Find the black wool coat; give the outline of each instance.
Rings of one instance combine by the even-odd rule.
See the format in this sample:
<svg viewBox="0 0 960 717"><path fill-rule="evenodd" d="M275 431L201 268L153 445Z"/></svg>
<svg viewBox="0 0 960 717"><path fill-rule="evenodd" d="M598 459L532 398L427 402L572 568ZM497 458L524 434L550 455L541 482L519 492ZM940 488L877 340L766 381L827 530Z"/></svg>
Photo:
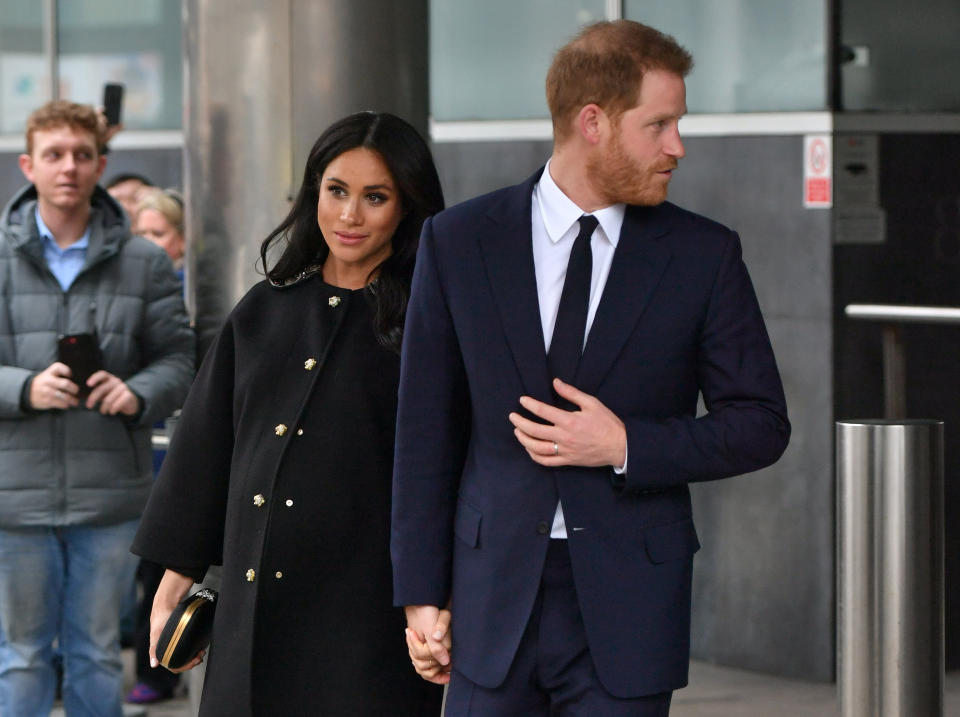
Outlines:
<svg viewBox="0 0 960 717"><path fill-rule="evenodd" d="M282 289L260 282L235 307L205 359L188 399L134 544L134 552L198 578L212 564L224 565L200 715L320 715L439 715L440 690L416 676L405 653L403 612L392 605L389 535L391 475L400 358L375 341L371 292L332 287L315 274Z"/></svg>

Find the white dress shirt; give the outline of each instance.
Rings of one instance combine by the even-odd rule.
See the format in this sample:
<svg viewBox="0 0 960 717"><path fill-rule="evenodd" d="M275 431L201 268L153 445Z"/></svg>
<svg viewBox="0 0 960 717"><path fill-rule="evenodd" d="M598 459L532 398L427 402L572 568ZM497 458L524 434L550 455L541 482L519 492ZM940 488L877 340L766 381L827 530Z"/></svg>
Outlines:
<svg viewBox="0 0 960 717"><path fill-rule="evenodd" d="M570 254L579 229L578 219L586 213L561 191L552 178L548 162L538 183L534 188L532 198L532 243L538 298L545 348L549 352ZM603 292L618 241L625 213L625 204L619 203L590 213L598 220L598 225L591 237L592 263L591 287L584 339L585 344ZM567 538L567 533L562 508L558 500L550 538ZM625 470L625 464L618 472Z"/></svg>

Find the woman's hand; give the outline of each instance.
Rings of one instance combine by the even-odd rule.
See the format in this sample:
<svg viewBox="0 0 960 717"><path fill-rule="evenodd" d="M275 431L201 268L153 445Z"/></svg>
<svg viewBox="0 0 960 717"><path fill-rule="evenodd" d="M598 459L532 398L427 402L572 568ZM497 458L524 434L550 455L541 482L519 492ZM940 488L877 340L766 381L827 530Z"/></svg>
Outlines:
<svg viewBox="0 0 960 717"><path fill-rule="evenodd" d="M164 573L155 595L151 611L150 620L149 655L151 667L155 668L160 665L156 653L156 648L159 637L166 623L176 606L187 594L193 584L193 579L171 570L167 569ZM192 669L203 661L205 651L201 650L192 660L181 668L175 669L168 668L171 672L178 673Z"/></svg>
<svg viewBox="0 0 960 717"><path fill-rule="evenodd" d="M416 671L423 679L436 684L447 684L450 680L450 672L452 668L450 653L452 647L450 630L451 612L447 609L441 609L431 606L408 606L406 610L408 626L405 632L409 655Z"/></svg>

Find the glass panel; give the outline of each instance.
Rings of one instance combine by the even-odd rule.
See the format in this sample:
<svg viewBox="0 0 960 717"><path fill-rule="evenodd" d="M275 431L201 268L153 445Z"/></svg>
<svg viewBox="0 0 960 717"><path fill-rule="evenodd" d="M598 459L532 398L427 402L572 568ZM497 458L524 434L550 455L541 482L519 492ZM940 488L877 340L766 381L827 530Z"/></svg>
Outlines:
<svg viewBox="0 0 960 717"><path fill-rule="evenodd" d="M554 52L576 33L580 26L604 19L604 0L431 0L430 5L430 61L431 113L435 120L523 119L548 117L544 88L545 76Z"/></svg>
<svg viewBox="0 0 960 717"><path fill-rule="evenodd" d="M103 83L116 82L125 85L122 120L126 129L179 129L182 124L181 4L172 0L61 0L58 5L60 96L79 102L102 105Z"/></svg>
<svg viewBox="0 0 960 717"><path fill-rule="evenodd" d="M871 0L846 0L841 5L841 28L844 44L856 53L841 68L842 109L862 111L960 111L960 90L956 79L960 71L960 53L956 50L960 33L960 3L956 0L923 0L919 3L878 3Z"/></svg>
<svg viewBox="0 0 960 717"><path fill-rule="evenodd" d="M24 2L20 0L0 0L0 132L18 134L24 130L26 119L32 110L45 102L49 95L47 69L43 56L43 4L39 2Z"/></svg>
<svg viewBox="0 0 960 717"><path fill-rule="evenodd" d="M694 55L695 66L687 81L687 102L690 113L708 113L823 110L827 108L827 0L821 0L646 0L624 0L624 17L646 23L673 36Z"/></svg>

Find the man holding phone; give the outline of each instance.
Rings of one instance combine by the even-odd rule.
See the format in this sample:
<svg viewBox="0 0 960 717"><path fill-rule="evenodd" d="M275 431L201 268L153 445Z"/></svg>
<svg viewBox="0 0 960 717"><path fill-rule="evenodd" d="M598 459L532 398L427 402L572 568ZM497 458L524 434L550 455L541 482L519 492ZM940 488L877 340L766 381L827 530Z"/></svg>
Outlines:
<svg viewBox="0 0 960 717"><path fill-rule="evenodd" d="M51 660L55 639L64 658L63 699L67 714L121 715L123 692L119 642L119 613L137 562L128 549L152 484L151 426L181 405L193 375L194 340L183 305L181 288L166 253L143 238L132 237L122 209L97 183L105 167L102 122L92 107L54 100L32 113L26 127L26 152L18 158L23 175L31 182L9 202L0 217L0 492L0 715L49 715L57 682Z"/></svg>

